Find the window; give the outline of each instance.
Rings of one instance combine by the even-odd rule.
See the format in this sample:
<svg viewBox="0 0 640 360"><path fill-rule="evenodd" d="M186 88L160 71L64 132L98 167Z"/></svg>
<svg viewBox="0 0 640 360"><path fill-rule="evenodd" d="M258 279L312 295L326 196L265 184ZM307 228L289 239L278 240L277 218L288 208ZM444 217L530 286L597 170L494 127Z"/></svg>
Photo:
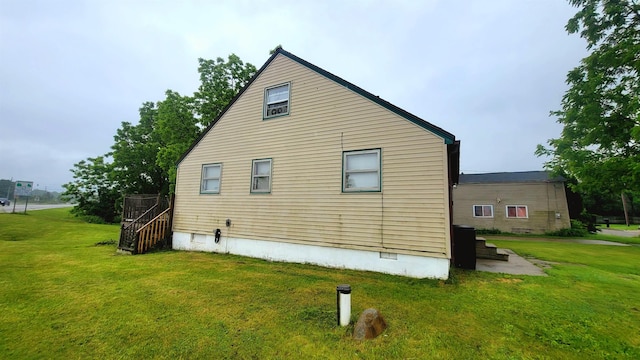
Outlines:
<svg viewBox="0 0 640 360"><path fill-rule="evenodd" d="M473 208L473 216L476 217L485 217L492 218L493 216L493 206L491 205L474 205Z"/></svg>
<svg viewBox="0 0 640 360"><path fill-rule="evenodd" d="M380 153L380 149L373 150L353 151L343 153L343 192L381 191L380 180L381 168Z"/></svg>
<svg viewBox="0 0 640 360"><path fill-rule="evenodd" d="M287 115L289 111L289 92L290 84L286 84L280 85L273 87L265 89L264 119L269 118L285 115Z"/></svg>
<svg viewBox="0 0 640 360"><path fill-rule="evenodd" d="M251 193L270 193L271 189L271 167L272 163L271 159L261 159L259 160L253 160L252 167L252 176Z"/></svg>
<svg viewBox="0 0 640 360"><path fill-rule="evenodd" d="M517 205L518 206L513 205L510 205L506 206L506 212L507 218L528 218L528 211L527 206Z"/></svg>
<svg viewBox="0 0 640 360"><path fill-rule="evenodd" d="M222 164L210 164L206 165L203 165L202 168L201 193L219 193L220 191L221 165Z"/></svg>

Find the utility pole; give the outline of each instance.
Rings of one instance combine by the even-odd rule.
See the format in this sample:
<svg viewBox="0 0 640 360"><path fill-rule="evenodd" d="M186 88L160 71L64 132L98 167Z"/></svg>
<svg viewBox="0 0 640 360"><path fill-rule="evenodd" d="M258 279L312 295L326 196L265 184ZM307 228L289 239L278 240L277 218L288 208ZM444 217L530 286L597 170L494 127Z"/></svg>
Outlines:
<svg viewBox="0 0 640 360"><path fill-rule="evenodd" d="M624 214L625 218L625 222L627 226L627 227L631 225L630 224L628 212L629 212L628 205L628 199L623 190L621 194L621 195L623 206Z"/></svg>

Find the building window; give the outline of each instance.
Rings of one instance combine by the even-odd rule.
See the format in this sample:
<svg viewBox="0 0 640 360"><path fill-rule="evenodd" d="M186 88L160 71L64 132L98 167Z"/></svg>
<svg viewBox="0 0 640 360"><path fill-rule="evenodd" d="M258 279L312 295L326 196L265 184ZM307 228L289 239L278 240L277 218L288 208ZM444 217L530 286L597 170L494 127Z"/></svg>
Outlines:
<svg viewBox="0 0 640 360"><path fill-rule="evenodd" d="M271 171L272 159L261 159L259 160L253 160L252 167L252 176L251 193L271 193Z"/></svg>
<svg viewBox="0 0 640 360"><path fill-rule="evenodd" d="M264 112L264 118L270 118L285 115L289 113L290 84L288 83L265 89Z"/></svg>
<svg viewBox="0 0 640 360"><path fill-rule="evenodd" d="M473 208L473 216L476 217L483 217L492 218L493 216L493 206L491 205L474 205Z"/></svg>
<svg viewBox="0 0 640 360"><path fill-rule="evenodd" d="M380 149L368 150L343 152L343 192L354 192L381 191L381 172Z"/></svg>
<svg viewBox="0 0 640 360"><path fill-rule="evenodd" d="M528 211L527 206L517 205L510 205L506 206L506 212L507 218L528 218Z"/></svg>
<svg viewBox="0 0 640 360"><path fill-rule="evenodd" d="M208 164L202 166L201 192L202 193L214 193L216 194L220 192L221 164Z"/></svg>

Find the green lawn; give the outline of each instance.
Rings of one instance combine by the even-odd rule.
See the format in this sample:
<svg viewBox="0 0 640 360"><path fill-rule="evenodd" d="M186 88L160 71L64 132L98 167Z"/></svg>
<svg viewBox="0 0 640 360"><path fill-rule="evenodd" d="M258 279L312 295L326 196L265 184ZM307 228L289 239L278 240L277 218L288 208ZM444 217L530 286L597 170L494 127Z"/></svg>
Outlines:
<svg viewBox="0 0 640 360"><path fill-rule="evenodd" d="M626 237L604 234L599 232L595 234L590 234L584 238L587 239L600 240L617 242L629 244L633 244L640 245L640 237Z"/></svg>
<svg viewBox="0 0 640 360"><path fill-rule="evenodd" d="M573 239L598 240L640 245L640 236L630 237L620 236L605 234L598 232L594 234L588 234L583 237L564 237L552 236L537 234L514 234L510 233L492 234L480 234L479 236L487 239L493 242L497 239L504 239L535 240L566 241Z"/></svg>
<svg viewBox="0 0 640 360"><path fill-rule="evenodd" d="M610 224L610 229L619 230L638 230L640 227L640 225L636 224L631 224L628 226L625 224ZM607 228L605 224L600 224L600 228L605 229Z"/></svg>
<svg viewBox="0 0 640 360"><path fill-rule="evenodd" d="M604 224L597 226L601 229L622 230L640 230L640 225L634 224L632 224L628 226L624 224L609 224L609 226L607 229L607 225Z"/></svg>
<svg viewBox="0 0 640 360"><path fill-rule="evenodd" d="M519 276L455 270L450 281L422 280L365 272L330 269L306 265L276 263L235 256L204 253L167 251L135 256L117 255L111 240L118 239L118 226L85 224L69 216L69 208L30 212L26 215L0 213L0 358L15 359L50 358L78 358L333 359L640 359L640 246L620 247L543 242L499 241L499 246L555 263L546 277ZM390 325L383 335L372 341L354 342L349 336L352 329L335 326L335 286L346 282L352 286L353 320L367 307L377 307Z"/></svg>

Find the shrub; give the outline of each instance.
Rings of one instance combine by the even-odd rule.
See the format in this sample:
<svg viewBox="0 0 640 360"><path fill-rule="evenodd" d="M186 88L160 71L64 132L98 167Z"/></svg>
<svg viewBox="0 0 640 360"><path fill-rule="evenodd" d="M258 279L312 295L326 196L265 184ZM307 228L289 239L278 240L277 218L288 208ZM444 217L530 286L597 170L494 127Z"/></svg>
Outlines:
<svg viewBox="0 0 640 360"><path fill-rule="evenodd" d="M587 226L583 223L581 221L572 219L570 228L566 228L551 232L546 232L545 234L550 236L569 237L585 237L588 233Z"/></svg>
<svg viewBox="0 0 640 360"><path fill-rule="evenodd" d="M502 232L502 231L496 228L492 228L490 229L476 229L476 234L480 235L497 234L501 234Z"/></svg>
<svg viewBox="0 0 640 360"><path fill-rule="evenodd" d="M88 223L97 224L107 224L107 222L102 218L98 216L94 215L77 215L79 218Z"/></svg>
<svg viewBox="0 0 640 360"><path fill-rule="evenodd" d="M586 229L589 233L595 233L600 229L597 229L596 224L596 215L591 214L583 210L578 218L580 222L582 222ZM573 219L572 222L574 221Z"/></svg>

